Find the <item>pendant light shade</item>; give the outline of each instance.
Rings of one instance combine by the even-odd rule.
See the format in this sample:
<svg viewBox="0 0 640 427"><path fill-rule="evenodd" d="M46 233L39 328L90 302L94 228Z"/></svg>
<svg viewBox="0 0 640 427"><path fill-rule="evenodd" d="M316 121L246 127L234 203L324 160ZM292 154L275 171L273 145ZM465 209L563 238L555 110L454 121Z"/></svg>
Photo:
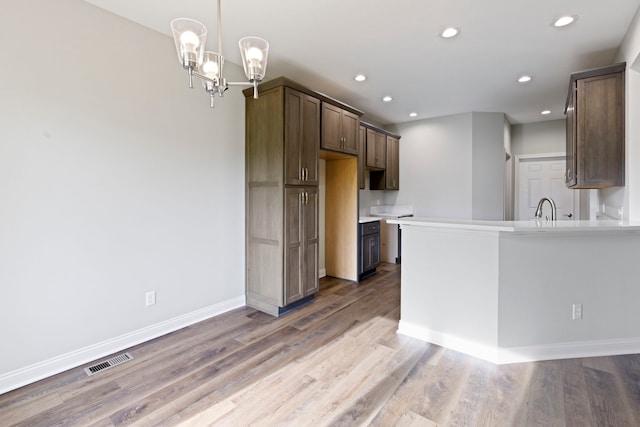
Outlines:
<svg viewBox="0 0 640 427"><path fill-rule="evenodd" d="M189 79L189 87L193 88L193 75L202 79L204 89L211 95L211 107L215 106L214 98L216 94L222 98L229 85L249 85L254 87L254 98L258 97L257 86L265 77L269 44L266 40L256 37L245 37L239 41L239 45L244 69L248 82L227 82L223 75L224 58L222 54L221 29L221 0L217 0L217 32L218 52L205 51L205 45L207 34L207 29L202 23L188 18L179 18L172 20L170 24L179 61L182 66L188 71Z"/></svg>
<svg viewBox="0 0 640 427"><path fill-rule="evenodd" d="M173 19L170 24L179 60L184 68L192 67L197 68L202 64L207 31L206 27L201 22L186 18Z"/></svg>
<svg viewBox="0 0 640 427"><path fill-rule="evenodd" d="M244 37L239 42L239 46L242 58L245 74L250 82L256 81L261 81L264 77L267 63L267 59L269 47L269 43L264 39L257 37Z"/></svg>

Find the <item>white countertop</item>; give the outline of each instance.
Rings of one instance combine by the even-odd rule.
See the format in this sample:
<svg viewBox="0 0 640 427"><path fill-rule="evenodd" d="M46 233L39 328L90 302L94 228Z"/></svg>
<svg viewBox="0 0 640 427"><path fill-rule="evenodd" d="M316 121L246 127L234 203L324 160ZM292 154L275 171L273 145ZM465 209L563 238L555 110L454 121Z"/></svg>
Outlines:
<svg viewBox="0 0 640 427"><path fill-rule="evenodd" d="M597 231L640 231L640 221L598 220L567 220L549 221L545 220L513 221L490 221L455 219L440 219L417 217L408 217L410 218L387 219L386 223L414 226L449 229L508 232L519 233L548 232L574 232Z"/></svg>
<svg viewBox="0 0 640 427"><path fill-rule="evenodd" d="M379 217L359 217L359 223L363 223L379 221L382 219Z"/></svg>

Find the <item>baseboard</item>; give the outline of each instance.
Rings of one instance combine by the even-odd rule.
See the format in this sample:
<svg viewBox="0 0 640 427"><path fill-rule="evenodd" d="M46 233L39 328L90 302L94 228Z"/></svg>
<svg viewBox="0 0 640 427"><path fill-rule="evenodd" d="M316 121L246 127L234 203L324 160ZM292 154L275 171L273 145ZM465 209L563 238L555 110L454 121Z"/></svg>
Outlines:
<svg viewBox="0 0 640 427"><path fill-rule="evenodd" d="M498 364L498 354L497 347L488 345L480 344L476 342L448 334L433 331L427 328L406 322L400 320L397 332L404 335L434 344L463 353L494 363Z"/></svg>
<svg viewBox="0 0 640 427"><path fill-rule="evenodd" d="M241 296L197 310L111 339L64 354L29 366L0 375L0 394L13 390L26 385L104 357L185 327L213 317L236 308L245 306L245 296Z"/></svg>
<svg viewBox="0 0 640 427"><path fill-rule="evenodd" d="M426 328L401 321L399 321L398 333L428 342L497 364L503 364L563 359L608 356L640 353L640 338L618 339L590 341L558 343L531 346L513 347L508 348L486 345L451 335L430 330Z"/></svg>
<svg viewBox="0 0 640 427"><path fill-rule="evenodd" d="M631 338L627 339L618 339L591 341L559 343L546 345L505 348L500 348L498 364L517 363L522 362L548 360L580 358L591 357L611 356L627 354L635 354L640 353L640 338Z"/></svg>

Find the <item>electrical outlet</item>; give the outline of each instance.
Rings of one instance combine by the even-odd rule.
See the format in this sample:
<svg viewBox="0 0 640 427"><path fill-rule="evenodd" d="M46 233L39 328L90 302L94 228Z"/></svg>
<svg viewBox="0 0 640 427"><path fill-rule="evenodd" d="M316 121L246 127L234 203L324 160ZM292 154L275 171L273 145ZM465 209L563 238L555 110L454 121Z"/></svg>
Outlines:
<svg viewBox="0 0 640 427"><path fill-rule="evenodd" d="M155 291L150 291L146 293L146 307L157 304L156 303L156 291L154 290Z"/></svg>
<svg viewBox="0 0 640 427"><path fill-rule="evenodd" d="M583 308L582 304L573 304L572 314L573 316L573 320L578 320L583 318Z"/></svg>

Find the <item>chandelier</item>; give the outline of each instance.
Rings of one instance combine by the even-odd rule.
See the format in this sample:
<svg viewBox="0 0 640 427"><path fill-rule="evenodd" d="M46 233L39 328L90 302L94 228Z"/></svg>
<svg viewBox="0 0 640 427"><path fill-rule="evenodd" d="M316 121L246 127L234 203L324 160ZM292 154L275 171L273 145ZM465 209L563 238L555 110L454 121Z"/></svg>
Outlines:
<svg viewBox="0 0 640 427"><path fill-rule="evenodd" d="M183 68L187 70L189 78L189 87L193 89L193 77L197 75L202 81L203 87L210 95L210 106L215 108L215 94L222 98L229 85L254 86L254 98L258 98L258 85L265 75L269 45L266 40L256 37L245 37L238 41L244 69L248 82L227 82L223 75L224 58L222 54L221 11L221 0L217 0L217 36L218 52L205 51L205 45L207 29L201 22L186 18L175 18L170 24L179 60Z"/></svg>

